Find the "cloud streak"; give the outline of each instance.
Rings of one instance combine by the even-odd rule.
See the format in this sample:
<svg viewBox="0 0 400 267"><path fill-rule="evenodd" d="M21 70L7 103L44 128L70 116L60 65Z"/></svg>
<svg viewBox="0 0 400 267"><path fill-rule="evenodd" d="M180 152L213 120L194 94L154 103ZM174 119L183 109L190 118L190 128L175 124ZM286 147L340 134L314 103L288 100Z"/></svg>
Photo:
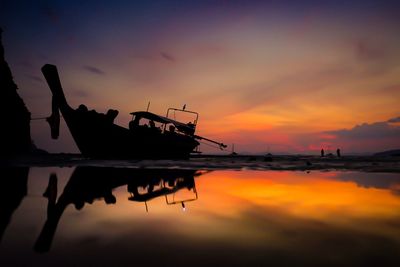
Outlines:
<svg viewBox="0 0 400 267"><path fill-rule="evenodd" d="M386 122L377 122L369 124L365 123L356 126L351 129L347 129L325 132L329 134L335 135L338 138L356 139L375 138L391 138L396 137L400 139L400 126L394 126L387 123L394 120L392 119ZM395 120L400 120L400 118L395 118Z"/></svg>
<svg viewBox="0 0 400 267"><path fill-rule="evenodd" d="M160 54L162 57L164 59L171 62L175 62L176 61L175 57L174 57L171 55L165 52L160 52Z"/></svg>
<svg viewBox="0 0 400 267"><path fill-rule="evenodd" d="M397 118L392 118L387 121L387 122L392 123L396 123L400 122L400 117L395 117Z"/></svg>
<svg viewBox="0 0 400 267"><path fill-rule="evenodd" d="M356 58L362 61L372 61L381 59L385 57L385 52L383 48L376 46L378 45L371 44L371 42L364 40L359 40L355 42L354 46L355 54Z"/></svg>
<svg viewBox="0 0 400 267"><path fill-rule="evenodd" d="M43 82L43 79L37 76L33 75L27 75L28 78L36 82Z"/></svg>
<svg viewBox="0 0 400 267"><path fill-rule="evenodd" d="M94 74L99 75L105 75L106 73L100 69L96 67L87 65L83 66L84 69Z"/></svg>

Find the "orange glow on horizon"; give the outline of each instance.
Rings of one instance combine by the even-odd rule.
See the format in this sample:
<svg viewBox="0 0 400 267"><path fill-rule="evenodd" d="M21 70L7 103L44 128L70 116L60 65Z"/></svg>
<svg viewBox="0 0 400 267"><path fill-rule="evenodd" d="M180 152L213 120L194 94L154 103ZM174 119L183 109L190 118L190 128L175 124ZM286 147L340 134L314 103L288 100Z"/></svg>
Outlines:
<svg viewBox="0 0 400 267"><path fill-rule="evenodd" d="M157 198L147 203L150 211L149 216L159 218L173 215L178 231L193 231L179 226L181 220L198 227L200 236L206 231L200 229L212 219L218 226L218 218L225 218L231 220L245 216L251 209L261 214L282 217L288 217L297 220L318 221L327 224L367 231L371 230L386 234L393 234L390 227L380 229L374 222L378 218L382 220L396 220L400 218L400 197L392 190L397 190L398 184L385 188L363 187L352 181L342 181L338 179L338 173L332 172L325 173L321 172L307 173L298 172L260 171L215 171L196 178L196 186L199 197L196 201L186 203L188 216L176 216L182 212L179 205L167 206L164 197ZM134 217L138 220L147 220L140 215L145 212L143 203L139 203L127 201L127 191L122 187L115 192L118 196L118 210L108 209L105 214L103 209L92 209L99 216L110 216L127 220ZM207 229L208 235L212 233L220 235L236 229L216 229ZM362 225L357 224L359 220L369 222ZM362 173L354 173L355 176L362 176ZM105 205L100 202L96 205Z"/></svg>
<svg viewBox="0 0 400 267"><path fill-rule="evenodd" d="M199 179L200 186L204 186L210 195L214 195L210 192L224 192L222 196L230 199L220 199L215 202L226 203L232 203L236 198L238 203L253 203L254 205L278 207L293 215L311 218L324 218L335 219L336 213L345 214L350 217L366 217L373 218L375 217L400 215L400 198L393 193L390 189L382 189L361 187L353 182L336 180L333 174L326 175L323 173L317 174L313 174L282 172L260 172L254 171L245 173L228 171L220 171L203 178L204 180ZM363 175L354 173L354 175Z"/></svg>
<svg viewBox="0 0 400 267"><path fill-rule="evenodd" d="M70 204L62 216L62 223L58 227L58 233L62 232L64 237L81 236L96 229L101 232L103 237L111 238L124 235L128 232L146 229L155 234L166 231L172 233L174 237L185 237L195 240L205 240L210 241L221 240L225 241L246 239L251 244L292 244L293 236L284 233L293 231L307 235L304 240L317 232L326 234L338 230L342 233L380 236L400 241L398 222L400 218L400 197L398 193L399 183L394 179L397 174L367 174L356 172L313 172L309 173L281 171L214 171L195 178L195 184L199 199L185 203L185 213L182 209L182 205L168 205L164 195L147 202L147 210L144 202L133 202L128 200L129 195L126 185L112 191L117 200L116 205L107 205L102 198L91 203L86 203L83 209L78 211ZM193 193L184 188L179 192L179 199L193 199ZM381 184L380 180L389 178L395 183L377 187L371 182L372 176L377 185ZM34 179L43 183L31 193L40 192L47 186L47 179ZM60 178L60 192L68 180L69 176L65 172ZM42 208L41 217L46 215L46 201L40 200ZM363 182L365 177L367 186L358 185L355 181ZM29 209L30 202L25 202L22 206ZM113 222L119 227L110 227L109 221ZM43 172L37 169L31 173L36 176L38 171ZM35 198L33 202L38 203L39 199ZM175 196L170 195L170 200Z"/></svg>

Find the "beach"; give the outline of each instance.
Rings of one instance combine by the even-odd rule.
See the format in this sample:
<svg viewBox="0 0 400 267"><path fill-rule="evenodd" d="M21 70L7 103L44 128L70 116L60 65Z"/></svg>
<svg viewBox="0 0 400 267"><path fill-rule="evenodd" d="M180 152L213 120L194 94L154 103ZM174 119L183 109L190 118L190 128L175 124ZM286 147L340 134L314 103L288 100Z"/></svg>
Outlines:
<svg viewBox="0 0 400 267"><path fill-rule="evenodd" d="M305 156L277 156L265 158L261 156L231 157L199 157L184 161L162 160L91 160L72 155L60 155L49 158L22 159L1 167L0 192L0 266L26 266L30 265L51 266L133 266L196 266L214 265L223 266L376 266L398 266L400 249L400 175L397 160L366 157L334 159Z"/></svg>
<svg viewBox="0 0 400 267"><path fill-rule="evenodd" d="M85 158L78 154L47 154L45 155L20 157L14 160L3 161L3 166L25 166L44 167L57 166L62 167L87 166L137 168L171 168L194 169L217 170L265 170L310 171L314 170L329 171L339 170L344 171L385 172L391 172L396 173L400 172L400 157L380 156L345 156L339 157L329 156L323 157L312 155L268 155L264 156L258 155L229 156L217 155L197 155L187 160L109 160L91 159Z"/></svg>

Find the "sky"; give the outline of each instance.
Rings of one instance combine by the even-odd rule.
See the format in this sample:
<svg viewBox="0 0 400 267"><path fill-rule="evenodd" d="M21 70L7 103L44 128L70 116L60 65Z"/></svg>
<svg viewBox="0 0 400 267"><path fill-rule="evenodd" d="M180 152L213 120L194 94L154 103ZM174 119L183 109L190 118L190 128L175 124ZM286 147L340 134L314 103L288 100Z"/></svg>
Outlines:
<svg viewBox="0 0 400 267"><path fill-rule="evenodd" d="M396 1L119 1L17 1L0 0L0 26L4 29L3 38L6 59L9 64L21 95L34 118L50 116L51 108L51 94L40 71L44 64L49 63L57 65L66 96L71 106L77 107L82 103L100 112L105 112L110 108L120 110L116 122L127 127L131 112L146 109L150 100L150 111L163 115L169 107L183 107L200 113L197 134L233 145L238 153L318 153L322 147L329 153L341 148L342 154L369 153L400 148L400 2ZM44 120L31 121L32 138L36 145L51 152L79 152L65 125L61 125L61 137L57 140L51 140L49 128ZM218 153L216 149L201 144L203 152Z"/></svg>

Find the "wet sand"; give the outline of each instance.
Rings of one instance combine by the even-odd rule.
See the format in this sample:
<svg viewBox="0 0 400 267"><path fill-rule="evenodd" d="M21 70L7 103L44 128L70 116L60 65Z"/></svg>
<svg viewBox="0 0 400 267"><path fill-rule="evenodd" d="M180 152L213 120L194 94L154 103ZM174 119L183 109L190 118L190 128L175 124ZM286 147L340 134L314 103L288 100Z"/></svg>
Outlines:
<svg viewBox="0 0 400 267"><path fill-rule="evenodd" d="M85 166L127 167L132 168L170 168L193 169L216 170L284 170L301 171L322 170L331 171L338 170L345 171L384 172L400 173L400 157L368 156L323 157L308 155L289 155L255 156L251 155L243 156L198 155L193 157L188 160L102 160L85 158L78 154L49 154L47 155L22 157L12 160L4 160L0 161L0 166L15 166L42 167L57 166L62 167Z"/></svg>
<svg viewBox="0 0 400 267"><path fill-rule="evenodd" d="M32 166L20 168L1 168L1 197L0 252L0 266L133 266L187 266L189 262L193 266L400 266L400 172L383 173L391 169L398 170L398 160L362 158L322 158L308 156L242 157L199 157L184 161L83 160L79 155L53 155L45 158L25 158L11 163ZM381 171L368 173L364 170ZM362 171L352 171L362 167Z"/></svg>

